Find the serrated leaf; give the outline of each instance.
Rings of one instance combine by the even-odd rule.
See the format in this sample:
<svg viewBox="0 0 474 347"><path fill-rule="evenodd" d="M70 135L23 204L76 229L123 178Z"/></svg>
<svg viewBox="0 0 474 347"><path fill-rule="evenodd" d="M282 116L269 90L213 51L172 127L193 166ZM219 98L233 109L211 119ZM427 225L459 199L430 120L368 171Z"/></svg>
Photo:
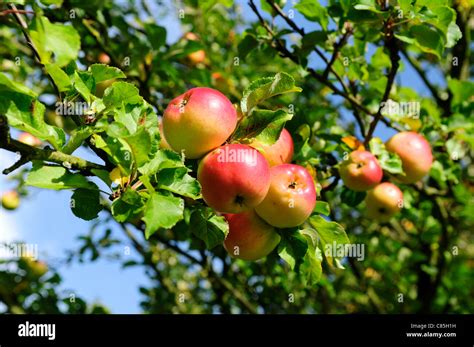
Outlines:
<svg viewBox="0 0 474 347"><path fill-rule="evenodd" d="M166 169L161 170L158 174L158 180L159 188L162 189L168 190L174 193L194 199L197 199L201 198L201 187L198 181L193 177L188 174L188 169L183 167L178 168Z"/></svg>
<svg viewBox="0 0 474 347"><path fill-rule="evenodd" d="M25 183L27 185L41 188L57 190L66 189L82 188L90 190L96 190L97 186L93 183L89 181L83 176L80 174L75 174L71 173L62 167L35 165L27 176Z"/></svg>
<svg viewBox="0 0 474 347"><path fill-rule="evenodd" d="M265 144L272 144L277 141L286 122L294 116L281 109L276 111L255 109L250 116L246 116L240 123L238 128L234 135L234 138L241 139L250 139L256 137L261 142Z"/></svg>
<svg viewBox="0 0 474 347"><path fill-rule="evenodd" d="M207 249L211 249L220 244L222 244L227 236L229 229L228 225L224 217L218 216L210 209L205 208L193 211L190 218L190 229L193 234L205 243Z"/></svg>
<svg viewBox="0 0 474 347"><path fill-rule="evenodd" d="M307 239L308 249L304 258L304 261L301 268L301 271L306 281L307 285L313 285L318 284L320 280L322 275L322 262L323 258L322 253L318 246L319 240L317 234L314 230L310 229L304 229L299 232Z"/></svg>
<svg viewBox="0 0 474 347"><path fill-rule="evenodd" d="M295 81L291 75L281 72L272 77L265 77L252 82L244 92L241 102L241 108L243 113L251 113L254 107L258 105L261 102L276 95L293 92L301 92L302 89L294 85Z"/></svg>
<svg viewBox="0 0 474 347"><path fill-rule="evenodd" d="M119 69L115 67L110 66L103 64L94 64L89 67L88 71L91 73L94 78L96 84L100 83L101 82L113 79L117 79L126 78L125 74Z"/></svg>
<svg viewBox="0 0 474 347"><path fill-rule="evenodd" d="M92 220L98 217L98 213L103 209L100 203L100 193L98 189L94 190L88 189L76 189L73 194L71 198L71 209L75 216L88 221Z"/></svg>
<svg viewBox="0 0 474 347"><path fill-rule="evenodd" d="M145 206L143 220L146 224L145 235L147 239L156 232L159 228L171 228L179 221L183 219L184 203L182 199L172 196L167 196L160 194L162 193L154 192L150 197Z"/></svg>
<svg viewBox="0 0 474 347"><path fill-rule="evenodd" d="M103 99L105 106L109 108L120 107L127 104L143 104L144 102L143 98L139 94L139 89L132 84L125 82L121 82L116 82L110 87L106 89Z"/></svg>
<svg viewBox="0 0 474 347"><path fill-rule="evenodd" d="M278 247L278 254L290 267L293 270L302 263L303 259L307 252L308 248L308 244L306 238L297 231L283 230L281 234L282 238Z"/></svg>
<svg viewBox="0 0 474 347"><path fill-rule="evenodd" d="M68 91L71 87L72 83L70 78L58 65L54 64L45 64L45 69L47 72L51 77L55 83L58 88L59 91L62 92Z"/></svg>
<svg viewBox="0 0 474 347"><path fill-rule="evenodd" d="M387 151L384 144L380 138L372 138L369 143L369 147L372 154L376 156L380 165L382 169L393 174L400 174L404 175L402 164L402 162L400 158L397 154L393 153Z"/></svg>
<svg viewBox="0 0 474 347"><path fill-rule="evenodd" d="M321 241L322 249L325 250L326 246L330 247L347 244L350 244L350 241L343 227L339 224L335 222L328 221L322 217L317 215L312 215L308 220L311 226L315 229L319 236ZM333 264L333 257L325 251L326 257L331 266Z"/></svg>
<svg viewBox="0 0 474 347"><path fill-rule="evenodd" d="M40 56L41 63L45 64L49 64L54 62L57 66L62 67L66 65L71 61L77 59L80 46L80 37L76 30L72 26L61 23L51 23L48 18L41 16L35 16L35 18L29 32L32 40Z"/></svg>
<svg viewBox="0 0 474 347"><path fill-rule="evenodd" d="M112 214L117 221L121 223L132 220L140 215L144 205L143 200L139 193L132 189L127 189L120 197L114 200L112 204L111 209Z"/></svg>
<svg viewBox="0 0 474 347"><path fill-rule="evenodd" d="M59 149L64 143L65 139L65 134L63 130L57 127L49 125L44 121L45 106L40 102L30 95L31 93L25 94L16 92L16 90L22 90L27 91L22 88L18 88L17 84L4 83L3 74L0 74L0 86L1 90L0 97L0 113L7 117L9 125L18 129L28 132L42 140L50 142L55 149ZM12 86L13 90L10 89Z"/></svg>
<svg viewBox="0 0 474 347"><path fill-rule="evenodd" d="M139 171L144 175L150 176L164 169L169 169L176 168L185 167L183 160L180 155L170 150L163 149L156 152L154 156L150 161L139 167Z"/></svg>
<svg viewBox="0 0 474 347"><path fill-rule="evenodd" d="M330 214L330 207L329 203L322 201L317 201L315 207L313 211L313 213L318 213L327 216Z"/></svg>

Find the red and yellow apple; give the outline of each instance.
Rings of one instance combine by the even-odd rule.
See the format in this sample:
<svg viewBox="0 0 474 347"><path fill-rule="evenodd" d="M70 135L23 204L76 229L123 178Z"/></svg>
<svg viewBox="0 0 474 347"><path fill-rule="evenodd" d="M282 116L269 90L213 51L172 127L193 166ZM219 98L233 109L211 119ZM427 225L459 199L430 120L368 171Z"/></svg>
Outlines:
<svg viewBox="0 0 474 347"><path fill-rule="evenodd" d="M204 62L206 58L206 54L204 50L201 49L193 52L187 55L187 58L192 65L196 65ZM195 34L191 32L189 32L184 35L184 39L188 40L189 41L200 41L199 37Z"/></svg>
<svg viewBox="0 0 474 347"><path fill-rule="evenodd" d="M211 207L220 212L227 213L239 213L250 210L262 202L266 195L270 184L270 169L266 160L259 152L252 147L240 144L228 144L213 151L203 158L198 167L198 180L202 187L202 196L206 203Z"/></svg>
<svg viewBox="0 0 474 347"><path fill-rule="evenodd" d="M268 223L273 226L281 228L295 227L301 224L311 215L316 203L316 191L312 177L308 171L303 167L295 164L282 164L270 168L270 187L264 200L255 209L258 215Z"/></svg>
<svg viewBox="0 0 474 347"><path fill-rule="evenodd" d="M22 132L19 137L18 140L19 141L30 146L32 146L36 147L41 145L42 143L42 141L33 135L29 133L25 132Z"/></svg>
<svg viewBox="0 0 474 347"><path fill-rule="evenodd" d="M108 54L102 52L98 55L98 59L99 63L104 64L110 64L111 60Z"/></svg>
<svg viewBox="0 0 474 347"><path fill-rule="evenodd" d="M403 208L403 194L397 186L388 182L383 182L368 192L365 200L368 214L368 217L383 222L387 222L397 213Z"/></svg>
<svg viewBox="0 0 474 347"><path fill-rule="evenodd" d="M229 225L229 232L224 242L224 247L231 256L240 259L253 261L267 256L280 243L280 237L274 228L261 219L253 210L247 212L236 214L226 214L224 215Z"/></svg>
<svg viewBox="0 0 474 347"><path fill-rule="evenodd" d="M167 149L172 149L168 142L167 141L164 135L163 128L163 120L159 121L160 143L160 148Z"/></svg>
<svg viewBox="0 0 474 347"><path fill-rule="evenodd" d="M290 163L292 159L294 150L294 145L293 140L289 132L284 128L281 132L279 137L277 141L271 145L265 144L258 140L257 139L251 142L249 145L259 150L264 156L268 162L271 167L285 163Z"/></svg>
<svg viewBox="0 0 474 347"><path fill-rule="evenodd" d="M9 191L8 191L2 195L1 204L2 202L2 207L8 210L14 210L19 207L20 201L20 197L17 191L13 190Z"/></svg>
<svg viewBox="0 0 474 347"><path fill-rule="evenodd" d="M357 150L350 153L347 159L342 162L339 169L340 176L347 187L355 191L365 191L373 188L382 181L383 172L376 157L368 151L361 150Z"/></svg>
<svg viewBox="0 0 474 347"><path fill-rule="evenodd" d="M202 157L205 154L223 144L235 129L237 122L237 113L231 102L220 92L211 88L200 87L192 89L172 100L164 112L163 121L163 134L169 144L175 151L179 152L184 151L187 158L194 159Z"/></svg>
<svg viewBox="0 0 474 347"><path fill-rule="evenodd" d="M428 142L423 136L415 132L400 132L392 137L386 144L386 149L391 152L396 153L401 159L405 176L397 176L397 178L400 182L408 184L417 182L429 173L433 162L433 158L430 144Z"/></svg>

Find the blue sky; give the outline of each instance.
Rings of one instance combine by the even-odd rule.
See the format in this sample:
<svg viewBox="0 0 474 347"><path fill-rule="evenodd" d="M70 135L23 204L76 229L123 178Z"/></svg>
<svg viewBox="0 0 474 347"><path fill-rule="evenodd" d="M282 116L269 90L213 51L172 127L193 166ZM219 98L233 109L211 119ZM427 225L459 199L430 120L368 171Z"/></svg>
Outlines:
<svg viewBox="0 0 474 347"><path fill-rule="evenodd" d="M38 244L41 257L46 259L58 268L64 280L61 289L72 289L88 302L99 302L106 305L115 313L137 313L141 311L139 305L140 295L137 287L149 283L141 268L133 268L121 269L119 263L102 259L93 263L75 264L71 266L62 265L61 261L65 256L65 250L78 248L77 236L88 233L91 223L77 218L73 215L69 207L70 191L54 191L35 189L31 189L31 195L22 203L20 208L14 212L0 211L0 241L22 240L26 242ZM423 94L427 94L427 90L421 83L416 73L405 64L405 70L397 78L397 84L411 87L419 91ZM178 12L173 12L167 18L158 20L159 24L167 28L168 32L168 42L175 42L181 35L181 30L178 19L174 16ZM0 170L12 165L15 159L15 154L0 150ZM384 141L394 133L380 124L375 135L381 137ZM307 22L297 13L295 20L308 31L316 29L317 25ZM239 1L243 8L244 19L250 20L257 20L244 1ZM11 187L11 183L2 175L0 179L0 192L4 192ZM80 149L74 154L90 159L94 159L85 149ZM311 65L320 67L318 59L311 59ZM429 75L437 82L441 80L440 76ZM120 235L120 230L115 230L114 235ZM346 113L342 117L352 117ZM280 19L277 24L283 24Z"/></svg>

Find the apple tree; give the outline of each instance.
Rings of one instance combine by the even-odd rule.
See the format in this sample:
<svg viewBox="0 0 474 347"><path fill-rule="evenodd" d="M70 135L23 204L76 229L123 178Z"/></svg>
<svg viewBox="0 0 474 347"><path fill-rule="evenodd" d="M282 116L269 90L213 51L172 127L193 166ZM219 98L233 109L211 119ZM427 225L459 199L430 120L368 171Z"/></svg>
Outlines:
<svg viewBox="0 0 474 347"><path fill-rule="evenodd" d="M140 288L143 312L208 313L353 313L470 312L472 291L473 169L473 94L471 61L472 3L460 0L425 1L327 0L238 2L213 0L170 3L140 1L14 0L0 5L1 62L0 85L0 148L17 154L17 160L2 171L16 182L18 191L1 200L12 211L31 189L69 190L72 215L91 222L91 232L79 238L77 250L68 255L69 262L93 261L111 254L125 267L144 267L152 283ZM261 162L252 170L244 165L219 168L219 160L210 160L230 145L248 149ZM0 296L11 312L29 311L13 288ZM27 290L40 291L47 285L58 300L51 283L26 283ZM3 289L14 285L11 272L0 272ZM184 34L176 39L174 24L163 24L171 18ZM235 189L234 208L224 201ZM125 244L134 249L133 255L120 252ZM293 207L283 198L297 193ZM57 313L55 305L41 310ZM263 188L261 193L242 193Z"/></svg>

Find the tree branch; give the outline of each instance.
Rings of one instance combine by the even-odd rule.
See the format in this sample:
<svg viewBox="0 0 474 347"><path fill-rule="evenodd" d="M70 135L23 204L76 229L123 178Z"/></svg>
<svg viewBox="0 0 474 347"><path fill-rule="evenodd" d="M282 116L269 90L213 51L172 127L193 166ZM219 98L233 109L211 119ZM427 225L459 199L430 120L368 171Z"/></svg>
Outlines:
<svg viewBox="0 0 474 347"><path fill-rule="evenodd" d="M13 166L4 170L2 174L8 174L30 161L37 160L59 164L67 168L80 171L85 175L94 175L91 171L93 169L101 169L105 171L106 167L95 163L90 162L84 159L47 148L43 149L30 146L11 138L10 135L6 116L0 115L0 147L11 152L19 153L21 157Z"/></svg>
<svg viewBox="0 0 474 347"><path fill-rule="evenodd" d="M376 128L378 122L383 118L382 113L384 103L389 99L390 94L399 66L399 59L400 61L398 42L394 35L392 19L390 18L384 23L385 31L385 46L389 52L390 59L391 63L391 67L388 73L387 78L387 82L384 93L377 112L374 118L370 124L369 129L365 138L364 144L367 145L370 141Z"/></svg>

